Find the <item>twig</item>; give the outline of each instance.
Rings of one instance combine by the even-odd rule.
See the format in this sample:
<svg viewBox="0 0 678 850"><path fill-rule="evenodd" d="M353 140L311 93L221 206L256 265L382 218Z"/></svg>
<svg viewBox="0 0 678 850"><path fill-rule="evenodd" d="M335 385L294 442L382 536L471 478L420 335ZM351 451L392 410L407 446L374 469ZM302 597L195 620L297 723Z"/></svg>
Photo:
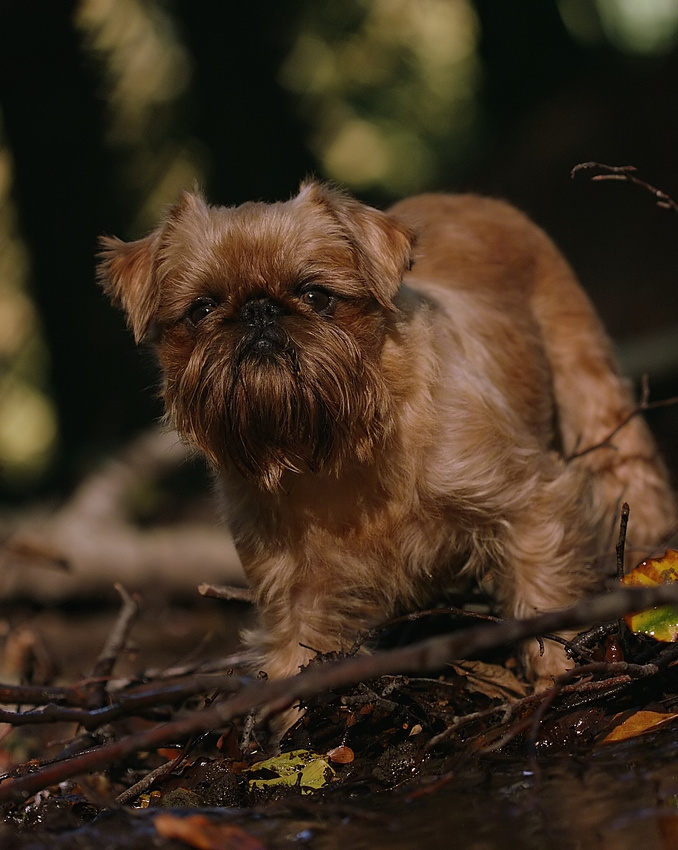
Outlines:
<svg viewBox="0 0 678 850"><path fill-rule="evenodd" d="M361 683L358 688L361 693L352 695L345 695L341 697L341 701L342 705L351 706L362 706L372 704L379 706L388 714L392 714L400 707L398 703L381 696L366 685Z"/></svg>
<svg viewBox="0 0 678 850"><path fill-rule="evenodd" d="M196 675L183 681L165 682L161 685L154 684L141 686L137 689L121 693L115 701L101 707L91 708L79 706L77 701L83 702L80 691L75 689L73 698L67 701L60 692L59 696L65 704L58 705L48 700L49 691L43 691L42 695L35 694L31 700L34 705L41 695L44 706L25 711L0 710L0 722L16 726L34 725L61 722L74 722L91 731L120 718L144 715L148 711L159 707L177 705L188 698L216 690L231 692L244 682L241 678L230 674L215 675ZM11 686L2 686L6 696L12 694ZM16 701L8 698L7 702ZM17 692L24 689L16 688Z"/></svg>
<svg viewBox="0 0 678 850"><path fill-rule="evenodd" d="M636 176L637 169L633 166L611 166L596 162L587 162L576 165L571 172L571 177L575 177L580 171L595 169L606 172L592 176L591 180L597 182L609 180L625 181L641 187L648 191L655 197L657 206L678 212L678 204L671 196Z"/></svg>
<svg viewBox="0 0 678 850"><path fill-rule="evenodd" d="M548 632L580 627L596 622L607 622L628 613L662 605L678 603L678 584L644 588L620 587L610 593L591 598L569 608L543 614L528 620L515 620L472 628L451 634L432 638L412 646L310 666L293 678L259 681L244 688L231 698L200 711L190 713L177 720L135 733L123 739L24 776L5 780L0 786L0 802L25 798L45 787L125 758L139 750L152 749L170 742L182 741L194 735L219 728L257 708L266 716L282 712L301 699L306 700L322 691L405 671L436 671L455 658L473 657L488 650Z"/></svg>
<svg viewBox="0 0 678 850"><path fill-rule="evenodd" d="M589 650L572 640L567 639L557 634L545 634L537 637L539 641L548 640L558 643L564 647L570 657L574 658L575 656L581 659L587 660L591 660L592 654ZM542 645L542 653L543 651L543 643Z"/></svg>
<svg viewBox="0 0 678 850"><path fill-rule="evenodd" d="M90 703L91 707L103 705L106 700L106 685L109 678L121 653L125 650L132 626L139 613L139 601L138 596L129 594L120 583L115 583L115 588L122 600L122 606L113 628L109 634L96 662L91 678L92 682L90 689Z"/></svg>
<svg viewBox="0 0 678 850"><path fill-rule="evenodd" d="M148 790L157 779L170 773L177 768L186 757L192 746L193 740L191 738L182 748L178 755L173 759L159 766L148 773L137 782L119 794L115 800L117 804L123 805L133 800L141 794Z"/></svg>
<svg viewBox="0 0 678 850"><path fill-rule="evenodd" d="M564 687L575 678L580 678L601 673L609 677L606 682L608 691L610 687L610 679L614 680L614 687L618 683L619 677L628 677L627 684L636 679L649 677L657 674L660 670L656 664L646 664L642 665L625 662L593 662L568 670L554 681L554 685L545 692L544 698L532 718L530 733L528 740L528 745L532 762L536 767L536 750L539 728L546 712L562 692Z"/></svg>
<svg viewBox="0 0 678 850"><path fill-rule="evenodd" d="M617 580L622 580L624 573L626 539L630 510L628 503L624 502L621 509L619 533L618 540L616 546L616 576Z"/></svg>
<svg viewBox="0 0 678 850"><path fill-rule="evenodd" d="M652 663L656 665L658 669L663 669L674 663L678 658L678 643L673 643L664 647L657 656L655 656Z"/></svg>
<svg viewBox="0 0 678 850"><path fill-rule="evenodd" d="M215 598L228 601L239 601L254 604L255 600L252 588L232 586L219 586L207 583L203 583L198 586L198 593L204 597Z"/></svg>
<svg viewBox="0 0 678 850"><path fill-rule="evenodd" d="M132 595L119 583L115 583L115 588L121 598L123 603L114 627L110 633L96 663L93 677L102 676L111 676L116 660L125 649L131 628L139 612L139 599L137 595Z"/></svg>
<svg viewBox="0 0 678 850"><path fill-rule="evenodd" d="M88 704L88 694L84 691L84 687L82 683L72 686L11 685L7 684L0 684L0 704L42 705L51 703L58 705L78 706L82 707Z"/></svg>
<svg viewBox="0 0 678 850"><path fill-rule="evenodd" d="M581 633L571 640L571 644L578 653L583 649L600 641L606 636L618 631L618 622L609 622L597 625Z"/></svg>
<svg viewBox="0 0 678 850"><path fill-rule="evenodd" d="M249 654L245 651L240 651L226 656L192 662L187 662L182 660L160 668L150 668L145 671L145 678L149 680L154 679L160 679L164 680L198 674L220 673L227 670L245 669L250 661Z"/></svg>
<svg viewBox="0 0 678 850"><path fill-rule="evenodd" d="M411 612L378 624L373 628L359 635L354 644L346 654L350 656L356 654L359 649L367 643L373 640L387 630L395 626L437 616L451 616L488 622L502 622L501 618L488 614L477 612L454 606L444 607Z"/></svg>
<svg viewBox="0 0 678 850"><path fill-rule="evenodd" d="M463 727L475 721L485 720L496 714L504 714L500 726L506 725L515 714L536 705L539 720L558 696L579 696L590 695L588 699L597 699L630 684L638 679L655 675L661 666L657 660L651 664L638 665L625 662L616 662L612 663L596 662L573 668L554 681L554 686L546 690L466 715L455 717L449 727L430 739L425 748L429 750L459 731ZM518 734L532 727L536 715L532 714L522 720L483 750L488 752L499 748ZM606 678L593 681L589 678L593 674L605 674ZM585 681L571 682L574 677L589 679Z"/></svg>

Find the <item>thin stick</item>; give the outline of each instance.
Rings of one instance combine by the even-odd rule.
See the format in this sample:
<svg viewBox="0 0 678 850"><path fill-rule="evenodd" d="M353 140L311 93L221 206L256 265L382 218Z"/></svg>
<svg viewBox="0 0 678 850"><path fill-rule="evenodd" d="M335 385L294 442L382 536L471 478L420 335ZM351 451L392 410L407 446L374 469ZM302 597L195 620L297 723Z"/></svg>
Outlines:
<svg viewBox="0 0 678 850"><path fill-rule="evenodd" d="M100 653L92 677L108 676L112 673L116 660L126 647L132 625L139 612L139 599L137 595L132 595L119 583L115 583L114 587L122 599L122 605L114 627L109 634L105 644Z"/></svg>
<svg viewBox="0 0 678 850"><path fill-rule="evenodd" d="M198 591L203 597L215 598L228 601L239 601L253 604L255 601L253 589L233 586L220 586L207 583L203 583L198 586Z"/></svg>
<svg viewBox="0 0 678 850"><path fill-rule="evenodd" d="M448 606L448 607L429 609L411 612L378 624L373 628L359 635L354 644L347 652L349 656L354 654L363 646L394 626L417 621L421 619L443 616L453 616L461 618L480 620L488 622L501 622L501 618L479 612L470 611L456 606Z"/></svg>
<svg viewBox="0 0 678 850"><path fill-rule="evenodd" d="M597 174L591 177L592 181L598 182L609 180L625 181L641 187L648 191L655 197L657 206L678 212L678 203L664 191L657 188L636 176L637 170L635 166L611 166L596 162L587 162L576 165L571 172L571 178L581 171L595 169L607 172L602 174Z"/></svg>
<svg viewBox="0 0 678 850"><path fill-rule="evenodd" d="M116 582L115 587L122 600L122 606L115 623L99 655L92 674L92 683L88 687L90 694L90 706L104 705L106 698L107 681L110 676L121 653L125 650L132 626L139 613L139 600L137 596L129 594L122 584Z"/></svg>
<svg viewBox="0 0 678 850"><path fill-rule="evenodd" d="M621 580L624 576L626 537L630 511L628 503L624 502L621 509L620 523L618 540L616 546L616 574L617 580Z"/></svg>
<svg viewBox="0 0 678 850"><path fill-rule="evenodd" d="M148 790L157 779L172 772L186 757L191 747L193 740L191 738L182 748L178 755L173 759L161 765L147 774L137 782L119 794L116 798L116 803L120 805L126 804Z"/></svg>

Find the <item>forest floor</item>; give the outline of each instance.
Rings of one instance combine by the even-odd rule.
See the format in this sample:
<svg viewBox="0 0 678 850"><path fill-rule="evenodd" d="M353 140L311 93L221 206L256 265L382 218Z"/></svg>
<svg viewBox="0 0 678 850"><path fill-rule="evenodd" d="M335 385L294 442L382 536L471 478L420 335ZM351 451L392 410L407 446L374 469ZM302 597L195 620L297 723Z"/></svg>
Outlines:
<svg viewBox="0 0 678 850"><path fill-rule="evenodd" d="M3 850L72 850L324 848L526 848L672 849L678 847L678 776L675 745L678 715L678 643L632 632L623 616L631 611L678 602L678 585L660 578L654 587L618 587L566 610L523 621L497 621L482 596L450 597L432 610L405 616L365 636L350 657L316 659L301 675L279 683L253 679L244 666L238 634L253 616L244 592L228 600L213 587L197 588L196 581L215 579L230 544L206 498L191 496L189 513L148 483L185 459L156 435L145 435L120 458L87 480L64 507L4 521L3 594L0 610L0 844ZM534 695L522 676L518 659L521 640L546 637L559 629L585 630L569 647L575 667L545 691ZM306 710L278 745L267 722L298 703ZM227 581L243 581L237 563L228 563Z"/></svg>
<svg viewBox="0 0 678 850"><path fill-rule="evenodd" d="M678 845L678 774L674 768L678 689L675 646L638 638L617 624L589 633L576 673L536 697L523 683L511 647L499 645L475 661L456 660L431 673L416 675L387 674L347 683L346 675L304 699L306 713L282 740L282 754L276 754L264 724L242 709L232 717L218 710L249 692L253 709L262 703L238 663L237 628L250 617L246 605L157 595L144 603L131 598L118 610L107 601L82 599L40 609L15 602L4 607L6 684L0 684L3 712L0 846L7 849L209 848L358 847L557 847L672 848ZM452 607L392 626L381 655L432 643L469 632L468 615ZM314 665L326 678L342 661ZM186 721L203 716L207 721L187 728ZM116 649L112 664L103 648Z"/></svg>

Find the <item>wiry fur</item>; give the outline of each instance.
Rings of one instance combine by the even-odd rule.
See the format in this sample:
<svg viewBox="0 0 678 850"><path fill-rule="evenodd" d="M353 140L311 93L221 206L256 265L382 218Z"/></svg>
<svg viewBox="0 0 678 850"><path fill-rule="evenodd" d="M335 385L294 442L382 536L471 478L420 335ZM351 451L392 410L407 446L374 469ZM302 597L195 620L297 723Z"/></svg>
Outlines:
<svg viewBox="0 0 678 850"><path fill-rule="evenodd" d="M361 630L399 610L424 604L458 575L491 573L498 600L507 616L523 616L573 603L599 579L591 564L609 549L610 532L622 499L631 503L630 539L640 547L654 547L676 521L675 505L657 449L643 420L635 417L608 446L569 462L566 456L607 436L634 405L628 387L619 376L607 337L567 263L542 231L507 204L473 196L424 195L401 202L384 215L323 184L307 183L289 203L210 207L199 196L187 195L154 234L133 244L106 238L100 270L103 285L125 309L137 339L152 338L164 373L163 392L169 416L181 434L203 451L216 470L231 530L260 609L261 627L249 635L257 666L275 677L293 674L315 654L349 647ZM555 643L540 657L536 644L527 651L528 670L537 683L565 669L565 655ZM317 311L305 301L308 288L332 295L331 309ZM191 310L206 297L215 307L194 323Z"/></svg>

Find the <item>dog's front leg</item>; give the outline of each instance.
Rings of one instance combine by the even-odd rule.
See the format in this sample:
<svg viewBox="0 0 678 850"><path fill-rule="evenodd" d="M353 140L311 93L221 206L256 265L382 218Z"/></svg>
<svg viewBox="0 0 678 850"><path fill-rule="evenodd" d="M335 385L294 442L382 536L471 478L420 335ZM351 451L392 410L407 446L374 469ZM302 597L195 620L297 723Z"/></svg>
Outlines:
<svg viewBox="0 0 678 850"><path fill-rule="evenodd" d="M340 589L332 579L332 570L325 570L325 580L316 582L308 577L306 583L277 588L274 592L267 586L268 593L258 592L259 627L243 634L244 641L250 648L251 658L250 667L254 673L264 672L269 678L278 679L293 676L317 657L326 653L339 653L351 650L360 634L381 617L374 609L352 594L347 595L345 588ZM269 721L275 742L302 716L299 707L295 705Z"/></svg>
<svg viewBox="0 0 678 850"><path fill-rule="evenodd" d="M252 669L261 670L271 678L281 678L293 675L319 655L350 650L361 633L382 619L387 613L384 607L373 601L374 592L346 586L348 580L344 570L340 570L331 564L322 563L311 569L285 569L279 561L264 572L265 580L258 585L253 581L259 616L259 627L244 634L244 639L252 651Z"/></svg>

